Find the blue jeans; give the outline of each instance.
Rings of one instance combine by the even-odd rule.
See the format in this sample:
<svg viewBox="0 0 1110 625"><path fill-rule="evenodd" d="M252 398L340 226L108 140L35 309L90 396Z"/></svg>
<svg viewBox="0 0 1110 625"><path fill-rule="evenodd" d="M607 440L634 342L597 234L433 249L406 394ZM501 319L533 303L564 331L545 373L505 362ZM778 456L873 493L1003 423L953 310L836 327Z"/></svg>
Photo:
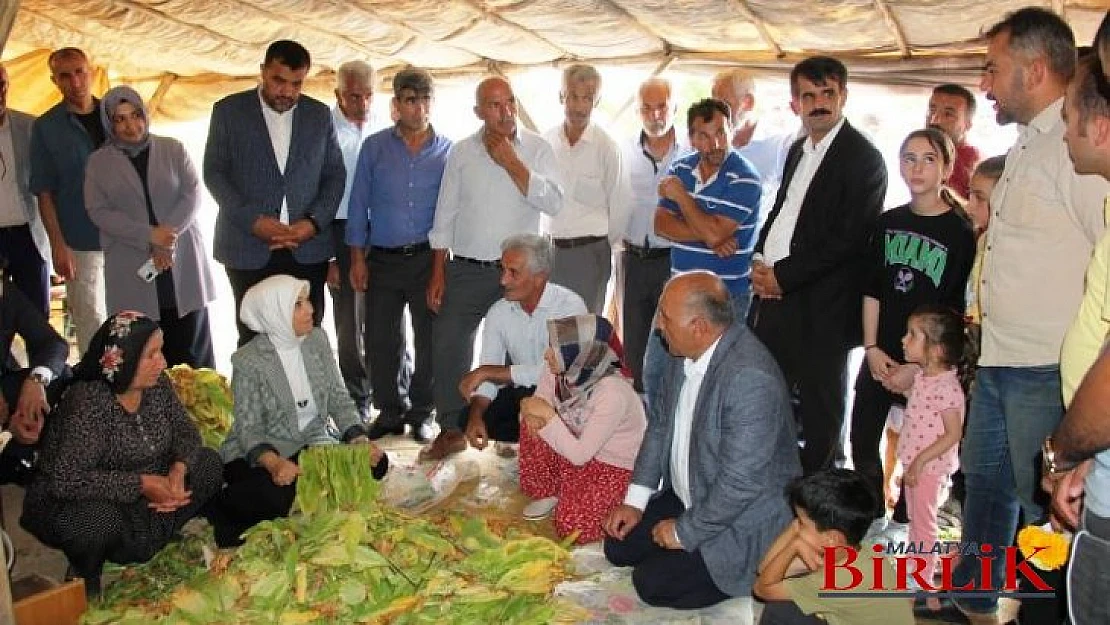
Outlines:
<svg viewBox="0 0 1110 625"><path fill-rule="evenodd" d="M971 396L971 407L961 451L961 468L965 476L966 496L963 513L963 541L994 546L992 554L1001 556L1001 548L1012 545L1021 512L1028 524L1043 518L1044 510L1035 500L1039 491L1039 451L1041 443L1056 427L1063 415L1058 365L1030 367L983 367L978 370ZM954 573L954 582L958 587L973 581L976 590L982 590L979 575L979 558L962 558ZM993 612L997 606L997 597L959 599L959 604L974 612ZM995 556L992 561L992 586L997 589L1005 579L1004 558Z"/></svg>
<svg viewBox="0 0 1110 625"><path fill-rule="evenodd" d="M660 388L667 362L671 355L663 345L661 334L655 326L654 320L658 315L657 307L645 350L642 377L643 388L650 414L653 401ZM734 323L746 323L747 315L751 300L750 292L741 295L731 294L734 312Z"/></svg>

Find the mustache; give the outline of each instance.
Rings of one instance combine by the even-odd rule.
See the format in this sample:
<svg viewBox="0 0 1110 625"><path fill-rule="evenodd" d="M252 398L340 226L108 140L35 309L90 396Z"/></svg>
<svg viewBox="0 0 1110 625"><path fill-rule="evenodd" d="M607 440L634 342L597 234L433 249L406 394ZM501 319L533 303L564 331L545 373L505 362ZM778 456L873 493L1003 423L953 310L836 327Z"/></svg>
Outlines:
<svg viewBox="0 0 1110 625"><path fill-rule="evenodd" d="M810 112L811 117L822 115L830 115L831 111L824 109L816 109Z"/></svg>

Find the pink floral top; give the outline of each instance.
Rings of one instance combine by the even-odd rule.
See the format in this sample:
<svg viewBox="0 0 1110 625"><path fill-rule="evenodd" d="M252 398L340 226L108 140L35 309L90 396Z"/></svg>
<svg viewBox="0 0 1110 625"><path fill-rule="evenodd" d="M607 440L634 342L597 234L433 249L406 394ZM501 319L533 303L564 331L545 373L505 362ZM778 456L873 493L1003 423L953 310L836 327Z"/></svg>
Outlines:
<svg viewBox="0 0 1110 625"><path fill-rule="evenodd" d="M955 369L933 376L926 376L920 371L915 377L905 412L904 425L898 443L897 456L906 467L924 450L944 434L944 425L940 414L949 409L958 411L961 427L965 416L965 397ZM958 445L954 445L939 457L927 463L923 469L925 473L936 475L950 475L959 467Z"/></svg>

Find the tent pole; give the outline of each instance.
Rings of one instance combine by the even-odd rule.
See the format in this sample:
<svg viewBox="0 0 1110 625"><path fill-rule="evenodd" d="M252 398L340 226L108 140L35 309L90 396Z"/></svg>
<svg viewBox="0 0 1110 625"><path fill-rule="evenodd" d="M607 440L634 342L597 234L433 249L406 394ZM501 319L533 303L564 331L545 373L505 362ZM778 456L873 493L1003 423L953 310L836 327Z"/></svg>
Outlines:
<svg viewBox="0 0 1110 625"><path fill-rule="evenodd" d="M0 5L0 54L1 56L6 46L6 42L10 36L21 2L20 0L10 0Z"/></svg>
<svg viewBox="0 0 1110 625"><path fill-rule="evenodd" d="M166 72L161 78L158 86L147 103L147 109L152 120L158 116L159 109L161 102L164 98L168 90L178 77L176 74Z"/></svg>

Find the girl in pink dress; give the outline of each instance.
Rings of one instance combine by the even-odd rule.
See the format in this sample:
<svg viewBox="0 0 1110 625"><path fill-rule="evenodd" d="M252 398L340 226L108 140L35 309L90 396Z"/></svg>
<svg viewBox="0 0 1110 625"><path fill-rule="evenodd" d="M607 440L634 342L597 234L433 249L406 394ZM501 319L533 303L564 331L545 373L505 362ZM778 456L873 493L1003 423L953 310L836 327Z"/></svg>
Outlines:
<svg viewBox="0 0 1110 625"><path fill-rule="evenodd" d="M549 346L544 356L549 369L541 378L534 395L521 401L520 482L523 493L536 500L525 509L526 518L539 519L554 511L554 527L560 538L578 532L576 542L585 543L602 539L602 521L611 509L621 503L630 481L632 470L646 427L646 419L642 404L621 364L621 347L608 320L595 315L582 315L548 321Z"/></svg>
<svg viewBox="0 0 1110 625"><path fill-rule="evenodd" d="M915 310L908 319L908 330L901 340L906 360L921 367L909 391L902 432L898 444L898 456L904 467L903 482L910 521L909 540L926 563L920 578L932 585L936 559L931 553L937 541L937 511L942 502L948 480L958 467L958 449L965 412L965 398L958 371L964 359L966 344L963 319L956 311L936 305L925 305ZM926 601L930 609L940 609L938 599L930 598Z"/></svg>

